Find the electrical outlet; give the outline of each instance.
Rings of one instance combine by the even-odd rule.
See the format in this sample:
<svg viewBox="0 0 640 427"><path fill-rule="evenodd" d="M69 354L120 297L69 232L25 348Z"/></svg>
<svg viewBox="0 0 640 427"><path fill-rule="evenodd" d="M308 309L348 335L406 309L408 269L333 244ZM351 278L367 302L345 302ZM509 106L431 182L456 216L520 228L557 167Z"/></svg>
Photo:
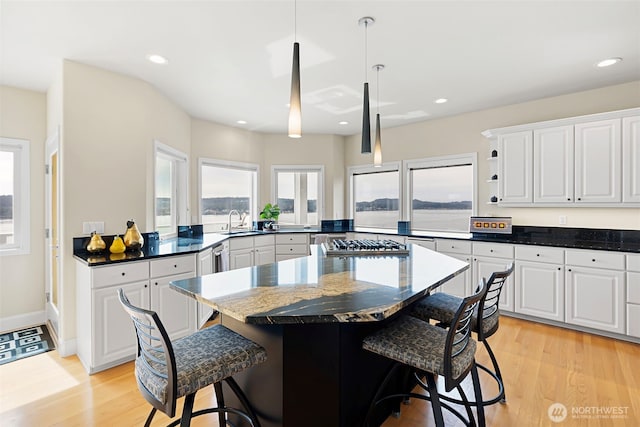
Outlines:
<svg viewBox="0 0 640 427"><path fill-rule="evenodd" d="M96 232L100 234L104 234L104 222L102 221L92 221L87 222L83 222L82 224L83 228L83 234L90 234L95 231Z"/></svg>
<svg viewBox="0 0 640 427"><path fill-rule="evenodd" d="M94 231L95 231L100 234L104 234L104 221L97 221L93 223L94 227Z"/></svg>
<svg viewBox="0 0 640 427"><path fill-rule="evenodd" d="M93 231L93 223L91 222L83 222L82 225L83 230L83 234L89 234Z"/></svg>
<svg viewBox="0 0 640 427"><path fill-rule="evenodd" d="M562 225L566 225L567 223L567 216L563 215L560 215L559 218L559 224Z"/></svg>

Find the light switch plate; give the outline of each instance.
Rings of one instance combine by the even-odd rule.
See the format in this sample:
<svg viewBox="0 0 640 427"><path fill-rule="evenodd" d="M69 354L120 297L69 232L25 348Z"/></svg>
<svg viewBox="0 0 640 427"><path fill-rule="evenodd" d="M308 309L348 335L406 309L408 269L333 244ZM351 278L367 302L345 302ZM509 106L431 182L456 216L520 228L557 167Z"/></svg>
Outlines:
<svg viewBox="0 0 640 427"><path fill-rule="evenodd" d="M83 234L87 234L88 235L95 231L96 232L100 234L104 234L104 221L91 221L87 222L82 222L83 228Z"/></svg>

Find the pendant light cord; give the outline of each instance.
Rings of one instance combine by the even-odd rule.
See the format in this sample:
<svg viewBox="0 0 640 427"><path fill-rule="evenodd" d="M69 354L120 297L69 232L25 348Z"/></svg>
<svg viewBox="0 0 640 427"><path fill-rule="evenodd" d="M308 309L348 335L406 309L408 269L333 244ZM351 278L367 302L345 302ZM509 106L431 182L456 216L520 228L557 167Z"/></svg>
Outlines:
<svg viewBox="0 0 640 427"><path fill-rule="evenodd" d="M380 66L376 67L376 106L377 112L379 115L379 76Z"/></svg>
<svg viewBox="0 0 640 427"><path fill-rule="evenodd" d="M367 41L368 41L367 35L368 23L367 21L364 22L365 30L365 59L364 63L365 67L365 82L369 81L368 80L368 68L367 63L368 59L367 57L368 49L368 45Z"/></svg>
<svg viewBox="0 0 640 427"><path fill-rule="evenodd" d="M297 42L297 2L298 1L294 0L294 42Z"/></svg>

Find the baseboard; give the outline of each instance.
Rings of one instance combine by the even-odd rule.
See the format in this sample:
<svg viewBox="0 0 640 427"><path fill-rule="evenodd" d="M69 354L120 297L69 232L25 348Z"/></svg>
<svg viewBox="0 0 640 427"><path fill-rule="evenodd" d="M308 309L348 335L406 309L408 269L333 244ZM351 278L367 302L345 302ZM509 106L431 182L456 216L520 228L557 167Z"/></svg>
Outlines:
<svg viewBox="0 0 640 427"><path fill-rule="evenodd" d="M0 331L5 332L13 331L33 326L45 324L46 320L46 314L45 310L1 318L0 319Z"/></svg>
<svg viewBox="0 0 640 427"><path fill-rule="evenodd" d="M77 353L77 346L76 339L67 340L63 341L59 340L57 344L58 346L56 349L61 357L66 357L74 355Z"/></svg>

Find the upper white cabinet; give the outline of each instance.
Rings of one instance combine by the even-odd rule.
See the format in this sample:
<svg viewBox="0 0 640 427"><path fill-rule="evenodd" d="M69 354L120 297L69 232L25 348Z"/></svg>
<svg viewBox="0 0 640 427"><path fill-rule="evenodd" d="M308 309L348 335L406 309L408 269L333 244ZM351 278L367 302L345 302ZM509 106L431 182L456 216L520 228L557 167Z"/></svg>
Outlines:
<svg viewBox="0 0 640 427"><path fill-rule="evenodd" d="M484 131L483 135L492 140L491 147L497 147L498 169L497 173L498 191L498 204L506 206L640 207L640 108L625 110L516 126Z"/></svg>
<svg viewBox="0 0 640 427"><path fill-rule="evenodd" d="M499 188L498 203L532 203L532 135L531 131L524 131L522 132L510 133L499 136L498 142L499 152Z"/></svg>
<svg viewBox="0 0 640 427"><path fill-rule="evenodd" d="M575 199L576 203L601 202L621 202L621 154L622 150L621 133L621 119L612 119L575 125Z"/></svg>
<svg viewBox="0 0 640 427"><path fill-rule="evenodd" d="M542 129L533 131L533 157L534 179L533 201L537 203L564 203L573 201L574 193L574 126L560 126Z"/></svg>
<svg viewBox="0 0 640 427"><path fill-rule="evenodd" d="M623 202L636 203L640 203L640 116L626 117L622 119L622 130L623 170L628 171L623 176L622 190L623 192L622 198Z"/></svg>

